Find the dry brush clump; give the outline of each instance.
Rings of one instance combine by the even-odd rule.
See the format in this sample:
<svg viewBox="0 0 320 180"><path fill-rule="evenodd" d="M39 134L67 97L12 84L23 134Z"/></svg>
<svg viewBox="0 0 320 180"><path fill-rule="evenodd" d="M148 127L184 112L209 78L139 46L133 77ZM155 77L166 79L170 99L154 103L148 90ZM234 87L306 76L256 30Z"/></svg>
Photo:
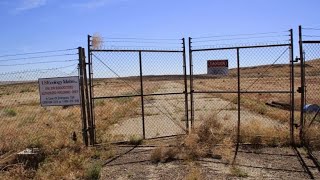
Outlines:
<svg viewBox="0 0 320 180"><path fill-rule="evenodd" d="M313 150L320 150L320 126L319 122L314 122L310 127L309 124L306 125L304 131L304 135L303 137L305 145L312 149Z"/></svg>
<svg viewBox="0 0 320 180"><path fill-rule="evenodd" d="M218 120L216 116L212 115L207 117L199 127L194 130L181 141L179 143L177 140L177 147L160 147L153 150L151 154L151 161L156 163L161 162L166 162L174 159L195 160L207 157L223 159L230 163L232 156L232 149L233 145L232 136L232 130L225 127Z"/></svg>
<svg viewBox="0 0 320 180"><path fill-rule="evenodd" d="M204 119L202 124L187 136L182 145L182 149L184 152L185 158L190 159L196 159L202 157L220 157L228 161L231 159L232 149L233 144L232 141L233 133L234 131L228 127L223 125L218 119L216 115L210 115Z"/></svg>
<svg viewBox="0 0 320 180"><path fill-rule="evenodd" d="M92 37L91 46L92 44L93 49L101 49L103 44L103 39L101 35L97 33L95 33Z"/></svg>
<svg viewBox="0 0 320 180"><path fill-rule="evenodd" d="M180 152L179 152L178 148L174 147L167 147L161 146L157 148L156 148L152 151L150 156L151 162L156 163L163 162L161 163L169 162L173 160L175 160L180 158L179 155Z"/></svg>

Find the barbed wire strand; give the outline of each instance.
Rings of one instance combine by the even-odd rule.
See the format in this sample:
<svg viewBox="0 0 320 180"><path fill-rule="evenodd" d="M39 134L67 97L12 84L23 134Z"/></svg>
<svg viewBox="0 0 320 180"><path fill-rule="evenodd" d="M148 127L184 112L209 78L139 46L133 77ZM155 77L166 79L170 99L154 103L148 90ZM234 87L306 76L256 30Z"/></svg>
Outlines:
<svg viewBox="0 0 320 180"><path fill-rule="evenodd" d="M192 43L208 42L221 41L225 41L236 40L240 40L255 39L263 38L278 37L287 37L283 35L284 36L262 36L248 37L234 38L218 39L201 40L199 41L192 41Z"/></svg>
<svg viewBox="0 0 320 180"><path fill-rule="evenodd" d="M69 49L55 50L47 51L33 52L25 53L9 54L4 55L0 55L0 57L6 57L17 56L28 55L39 54L50 53L59 52L68 51L75 50L78 48L73 48Z"/></svg>
<svg viewBox="0 0 320 180"><path fill-rule="evenodd" d="M103 36L105 37L101 37L104 39L107 39L118 40L116 39L121 40L137 40L152 41L177 41L182 39L175 39L171 38L173 39L167 38L133 38L135 37L131 38L132 37L126 38L110 37L111 38L107 37Z"/></svg>
<svg viewBox="0 0 320 180"><path fill-rule="evenodd" d="M320 28L301 28L304 30L312 30L319 31L320 29Z"/></svg>
<svg viewBox="0 0 320 180"><path fill-rule="evenodd" d="M132 41L128 40L126 41L122 41L118 40L120 41L114 40L110 41L104 40L100 42L109 43L129 43L144 44L173 44L177 45L182 43L178 43L164 42L148 41Z"/></svg>
<svg viewBox="0 0 320 180"><path fill-rule="evenodd" d="M260 42L244 43L225 44L217 44L207 45L209 44L203 45L197 45L191 47L233 47L250 46L266 45L275 44L280 44L287 43L290 41L288 40L285 40L281 41L272 41Z"/></svg>
<svg viewBox="0 0 320 180"><path fill-rule="evenodd" d="M51 71L61 69L63 69L77 65L79 64L77 63L75 64L70 65L66 66L63 66L54 68L40 69L29 70L23 71L12 72L8 72L0 73L0 75L9 75L14 74L29 73L38 72L47 71Z"/></svg>
<svg viewBox="0 0 320 180"><path fill-rule="evenodd" d="M305 37L320 37L320 35L302 35Z"/></svg>
<svg viewBox="0 0 320 180"><path fill-rule="evenodd" d="M250 36L259 35L274 34L278 34L286 32L289 32L287 31L280 31L276 32L267 32L255 33L241 34L237 34L221 35L205 36L199 37L195 37L191 39L205 39L209 38L224 37L229 37L244 36Z"/></svg>
<svg viewBox="0 0 320 180"><path fill-rule="evenodd" d="M56 63L61 62L69 62L78 61L78 59L71 59L73 60L68 60L54 61L45 61L39 62L29 63L15 64L1 65L0 66L0 67L3 66L1 67L5 66L9 67L12 66L16 66L27 65L42 64Z"/></svg>
<svg viewBox="0 0 320 180"><path fill-rule="evenodd" d="M0 62L17 61L22 60L36 59L45 58L57 57L68 56L72 56L77 55L77 53L75 54L63 54L53 55L39 56L25 57L21 58L5 59L0 59Z"/></svg>

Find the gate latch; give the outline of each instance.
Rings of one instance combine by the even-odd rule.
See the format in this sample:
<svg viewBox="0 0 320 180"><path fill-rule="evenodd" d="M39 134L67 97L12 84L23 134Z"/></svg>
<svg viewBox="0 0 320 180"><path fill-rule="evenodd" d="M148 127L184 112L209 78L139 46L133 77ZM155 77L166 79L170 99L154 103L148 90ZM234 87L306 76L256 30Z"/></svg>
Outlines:
<svg viewBox="0 0 320 180"><path fill-rule="evenodd" d="M303 87L298 87L297 91L298 93L302 93L303 91Z"/></svg>
<svg viewBox="0 0 320 180"><path fill-rule="evenodd" d="M300 60L300 58L298 57L296 57L294 61L295 62L301 61Z"/></svg>

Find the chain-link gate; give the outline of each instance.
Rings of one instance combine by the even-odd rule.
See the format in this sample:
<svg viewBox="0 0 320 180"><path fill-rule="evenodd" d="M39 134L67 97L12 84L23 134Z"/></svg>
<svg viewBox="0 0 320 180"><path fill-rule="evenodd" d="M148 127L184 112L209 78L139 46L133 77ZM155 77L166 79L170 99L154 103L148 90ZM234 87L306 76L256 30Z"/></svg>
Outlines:
<svg viewBox="0 0 320 180"><path fill-rule="evenodd" d="M310 156L315 163L319 165L320 155L320 114L320 85L320 70L319 72L320 64L320 46L319 33L320 29L314 28L302 28L300 25L299 30L299 43L300 49L301 71L301 87L299 91L301 94L301 101L300 134L303 144L307 149Z"/></svg>
<svg viewBox="0 0 320 180"><path fill-rule="evenodd" d="M196 128L204 124L208 126L213 125L212 129L216 134L220 134L222 139L231 138L234 143L265 144L273 146L289 145L293 142L294 134L294 114L297 114L295 106L294 79L294 71L293 50L292 29L288 32L252 34L224 37L215 36L211 37L189 38L190 77L191 121L192 127ZM280 37L286 39L278 43L268 42L263 44L259 43L254 45L244 45L216 44L212 46L202 45L206 43L230 40L240 40L248 41L252 39L269 38Z"/></svg>
<svg viewBox="0 0 320 180"><path fill-rule="evenodd" d="M146 139L169 136L184 134L188 131L188 120L187 87L185 45L184 39L180 40L170 39L146 39L124 38L111 38L93 37L89 36L89 79L93 122L96 128L96 139L97 143L106 142L113 142L128 141L140 139ZM159 47L159 45L167 46L169 44L175 47L170 49ZM140 44L147 44L149 49L145 49Z"/></svg>

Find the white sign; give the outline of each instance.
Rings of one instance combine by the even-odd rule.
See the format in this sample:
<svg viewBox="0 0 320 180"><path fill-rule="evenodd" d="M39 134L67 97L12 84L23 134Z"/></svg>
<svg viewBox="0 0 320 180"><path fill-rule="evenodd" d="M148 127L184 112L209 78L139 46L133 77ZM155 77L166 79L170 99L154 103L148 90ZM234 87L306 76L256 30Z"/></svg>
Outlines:
<svg viewBox="0 0 320 180"><path fill-rule="evenodd" d="M39 83L40 101L42 106L57 106L74 105L78 105L80 104L79 83L79 79L76 75L71 77L47 78L39 79Z"/></svg>
<svg viewBox="0 0 320 180"><path fill-rule="evenodd" d="M218 75L228 75L228 60L208 60L207 63L207 74Z"/></svg>

